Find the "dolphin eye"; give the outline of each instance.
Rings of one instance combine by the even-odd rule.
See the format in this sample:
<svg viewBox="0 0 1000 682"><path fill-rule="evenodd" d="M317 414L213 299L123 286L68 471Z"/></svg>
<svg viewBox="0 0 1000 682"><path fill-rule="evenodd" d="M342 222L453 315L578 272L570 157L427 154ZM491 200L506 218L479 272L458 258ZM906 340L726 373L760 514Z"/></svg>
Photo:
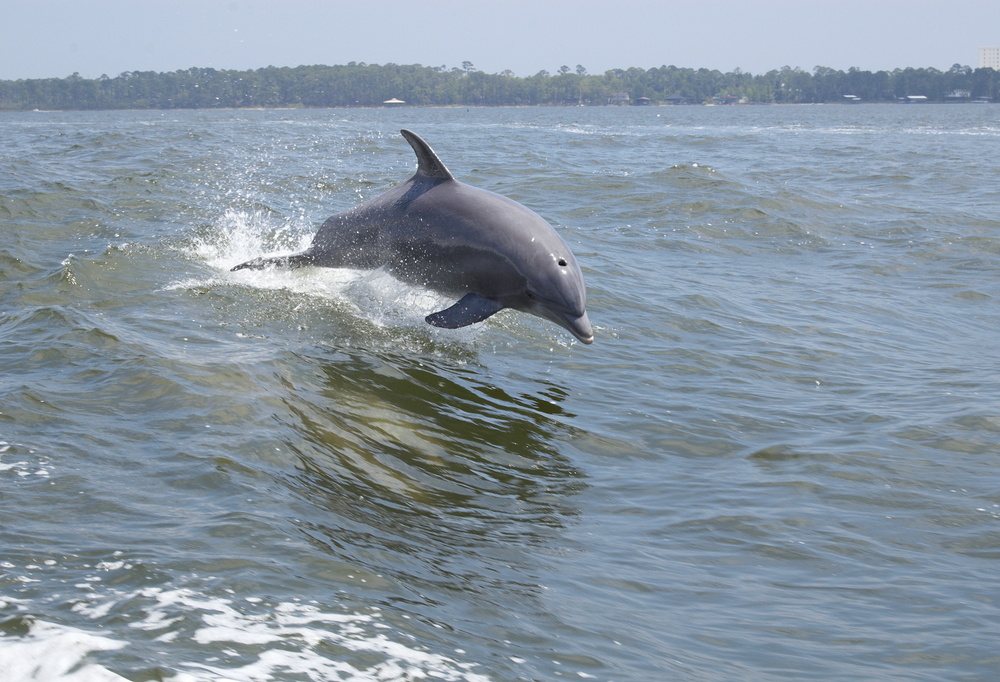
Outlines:
<svg viewBox="0 0 1000 682"><path fill-rule="evenodd" d="M567 262L565 259L561 258L559 259L558 260L558 265L563 266L567 266Z"/></svg>

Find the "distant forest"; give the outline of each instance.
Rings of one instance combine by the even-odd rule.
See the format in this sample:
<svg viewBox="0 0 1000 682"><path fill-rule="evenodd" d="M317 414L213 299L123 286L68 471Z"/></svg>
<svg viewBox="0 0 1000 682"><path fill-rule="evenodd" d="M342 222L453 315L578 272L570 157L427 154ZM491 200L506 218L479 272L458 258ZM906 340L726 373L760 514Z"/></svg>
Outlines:
<svg viewBox="0 0 1000 682"><path fill-rule="evenodd" d="M917 95L934 102L983 100L1000 101L1000 72L989 68L974 69L957 64L947 71L930 68L911 68L872 72L851 68L846 72L818 66L811 72L788 66L762 74L674 67L614 69L591 76L583 66L560 68L554 75L544 70L530 77L517 77L510 71L488 75L467 62L460 68L352 63L339 66L270 67L244 71L195 68L166 73L124 72L115 77L83 78L77 74L64 78L0 81L0 110L64 110L245 108L382 106L384 101L395 98L416 106L479 105L483 106L651 103L822 103L851 101L886 102Z"/></svg>

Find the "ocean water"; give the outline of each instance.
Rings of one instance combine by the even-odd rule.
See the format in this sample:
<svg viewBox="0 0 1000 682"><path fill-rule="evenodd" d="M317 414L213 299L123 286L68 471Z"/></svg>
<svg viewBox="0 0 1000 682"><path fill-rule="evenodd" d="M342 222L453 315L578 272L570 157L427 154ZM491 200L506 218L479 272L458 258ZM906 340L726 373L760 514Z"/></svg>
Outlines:
<svg viewBox="0 0 1000 682"><path fill-rule="evenodd" d="M1000 112L994 105L568 108L1 113L0 121L0 678L4 682L535 680L996 680L1000 675ZM510 311L461 331L430 328L422 317L452 303L379 272L312 269L230 273L229 267L252 257L302 249L325 218L409 178L416 164L401 127L423 135L460 180L512 197L544 216L569 243L583 268L596 341L586 347L547 321Z"/></svg>

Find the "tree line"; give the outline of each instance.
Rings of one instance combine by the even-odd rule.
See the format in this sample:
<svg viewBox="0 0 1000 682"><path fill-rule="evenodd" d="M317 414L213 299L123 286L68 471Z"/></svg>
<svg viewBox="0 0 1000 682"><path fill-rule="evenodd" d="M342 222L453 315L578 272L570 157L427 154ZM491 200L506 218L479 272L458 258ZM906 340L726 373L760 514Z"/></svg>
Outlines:
<svg viewBox="0 0 1000 682"><path fill-rule="evenodd" d="M465 61L462 68L354 63L332 66L269 67L245 71L193 68L171 72L124 72L115 77L87 79L75 74L65 78L0 80L0 110L85 110L130 109L324 107L380 106L391 98L422 106L472 105L493 106L516 105L605 104L622 101L650 103L681 102L696 104L718 101L753 103L811 103L840 102L851 96L866 102L885 102L918 95L930 101L957 101L984 98L1000 102L1000 72L990 68L973 69L956 63L948 72L932 68L910 68L873 72L852 68L846 72L818 66L811 72L787 66L761 74L675 67L612 69L600 75L589 74L580 64L574 70L565 65L552 74L544 70L530 77L517 77L510 71L489 75Z"/></svg>

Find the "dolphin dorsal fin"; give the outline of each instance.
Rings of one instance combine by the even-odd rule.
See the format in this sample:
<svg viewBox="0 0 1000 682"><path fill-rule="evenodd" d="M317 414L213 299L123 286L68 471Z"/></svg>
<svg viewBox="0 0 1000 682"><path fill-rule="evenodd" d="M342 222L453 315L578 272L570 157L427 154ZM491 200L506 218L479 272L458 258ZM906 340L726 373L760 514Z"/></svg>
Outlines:
<svg viewBox="0 0 1000 682"><path fill-rule="evenodd" d="M417 174L428 178L448 180L453 180L454 178L429 145L420 137L411 131L405 129L400 132L413 148L418 160L418 169Z"/></svg>

